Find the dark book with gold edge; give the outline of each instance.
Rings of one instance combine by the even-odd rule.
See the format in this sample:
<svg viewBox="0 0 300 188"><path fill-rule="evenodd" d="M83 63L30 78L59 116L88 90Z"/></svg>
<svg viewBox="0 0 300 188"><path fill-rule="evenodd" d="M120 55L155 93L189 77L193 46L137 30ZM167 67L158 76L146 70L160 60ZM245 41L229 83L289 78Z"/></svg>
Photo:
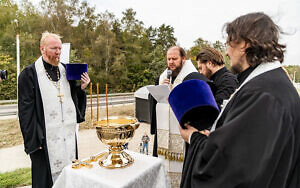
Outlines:
<svg viewBox="0 0 300 188"><path fill-rule="evenodd" d="M66 64L66 74L67 80L81 80L81 76L84 72L88 72L88 64L74 63L68 63L70 64Z"/></svg>

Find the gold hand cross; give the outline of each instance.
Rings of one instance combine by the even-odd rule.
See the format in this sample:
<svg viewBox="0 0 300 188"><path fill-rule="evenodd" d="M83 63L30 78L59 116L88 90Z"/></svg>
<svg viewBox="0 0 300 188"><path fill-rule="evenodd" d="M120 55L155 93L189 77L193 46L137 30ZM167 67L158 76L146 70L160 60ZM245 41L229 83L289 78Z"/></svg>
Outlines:
<svg viewBox="0 0 300 188"><path fill-rule="evenodd" d="M83 161L75 160L74 162L73 160L72 168L74 169L78 169L82 167L92 168L93 166L93 165Z"/></svg>

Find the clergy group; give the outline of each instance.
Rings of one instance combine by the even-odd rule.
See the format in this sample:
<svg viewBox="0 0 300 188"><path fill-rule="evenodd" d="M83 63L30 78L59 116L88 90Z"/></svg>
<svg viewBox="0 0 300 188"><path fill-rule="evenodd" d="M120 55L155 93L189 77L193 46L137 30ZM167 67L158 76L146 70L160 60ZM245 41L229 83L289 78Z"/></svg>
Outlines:
<svg viewBox="0 0 300 188"><path fill-rule="evenodd" d="M269 16L261 12L256 12L243 15L225 24L223 28L226 38L226 50L224 54L211 47L203 47L196 58L197 69L181 46L171 46L166 53L166 67L156 79L155 85L168 85L162 87L169 88L168 103L157 100L149 93L151 133L154 137L153 156L161 158L169 178L171 187L194 188L231 188L235 187L256 188L293 188L300 187L300 98L293 84L282 67L286 46L279 41L282 32ZM65 166L69 165L73 159L78 159L76 127L85 120L86 102L85 89L91 80L86 72L82 74L79 81L67 79L65 64L60 62L62 44L60 36L54 33L44 32L40 41L41 56L33 63L25 68L19 76L18 99L19 120L24 142L25 152L30 155L32 167L32 187L51 187ZM229 60L230 70L225 67L225 55Z"/></svg>
<svg viewBox="0 0 300 188"><path fill-rule="evenodd" d="M155 85L168 84L171 91L168 99L169 104L159 102L150 94L149 98L150 102L151 132L155 137L153 155L163 158L172 187L225 188L242 187L283 188L287 187L291 188L300 187L300 104L299 95L282 66L286 46L279 42L281 30L266 13L257 12L244 15L224 25L224 30L226 34L226 56L229 58L231 73L222 64L223 58L218 51L209 47L203 48L197 57L198 68L201 74L198 73L193 65L186 57L184 50L178 46L169 47L166 55L167 59L167 68L156 81ZM217 102L208 101L209 89ZM219 114L211 120L216 111L210 109L217 109Z"/></svg>

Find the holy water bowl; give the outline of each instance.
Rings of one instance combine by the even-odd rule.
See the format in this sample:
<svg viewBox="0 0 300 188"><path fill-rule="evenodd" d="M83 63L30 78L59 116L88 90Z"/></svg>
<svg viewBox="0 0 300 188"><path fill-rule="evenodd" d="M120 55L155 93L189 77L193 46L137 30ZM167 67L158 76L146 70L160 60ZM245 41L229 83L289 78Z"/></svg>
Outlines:
<svg viewBox="0 0 300 188"><path fill-rule="evenodd" d="M131 164L135 161L129 154L124 151L123 145L131 140L134 135L135 130L139 127L139 123L136 118L130 117L125 117L113 116L106 120L107 119L96 122L96 129L97 135L101 142L109 146L107 157L99 161L99 165L106 168L112 168L110 169L126 167L126 166Z"/></svg>

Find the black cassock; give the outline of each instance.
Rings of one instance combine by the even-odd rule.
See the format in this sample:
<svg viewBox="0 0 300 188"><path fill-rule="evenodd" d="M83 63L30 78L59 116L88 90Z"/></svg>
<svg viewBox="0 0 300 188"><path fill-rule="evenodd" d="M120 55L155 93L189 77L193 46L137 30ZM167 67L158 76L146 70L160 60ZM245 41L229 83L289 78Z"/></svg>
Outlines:
<svg viewBox="0 0 300 188"><path fill-rule="evenodd" d="M222 188L244 187L255 188L279 188L288 187L293 188L300 187L300 104L299 95L283 70L279 68L274 70L267 72L254 78L242 87L236 94L229 103L217 124L218 128L207 137L197 132L192 134L190 146L188 151L183 169L181 187Z"/></svg>
<svg viewBox="0 0 300 188"><path fill-rule="evenodd" d="M235 75L234 75L224 67L223 67L213 74L210 78L213 82L213 87L215 88L212 88L215 99L218 106L220 108L223 103L223 100L225 100L229 99L232 93L234 92L238 85L238 81Z"/></svg>
<svg viewBox="0 0 300 188"><path fill-rule="evenodd" d="M53 185L48 154L46 142L46 134L45 123L42 100L35 67L35 62L24 69L21 73L19 77L18 97L18 104L19 120L22 133L24 141L25 152L30 155L32 163L32 187L44 188L51 187ZM76 108L77 118L78 123L84 121L85 112L86 106L86 96L85 92L81 89L79 84L77 87L76 81L69 81L71 90L71 95ZM77 156L77 147L76 150L76 158Z"/></svg>

